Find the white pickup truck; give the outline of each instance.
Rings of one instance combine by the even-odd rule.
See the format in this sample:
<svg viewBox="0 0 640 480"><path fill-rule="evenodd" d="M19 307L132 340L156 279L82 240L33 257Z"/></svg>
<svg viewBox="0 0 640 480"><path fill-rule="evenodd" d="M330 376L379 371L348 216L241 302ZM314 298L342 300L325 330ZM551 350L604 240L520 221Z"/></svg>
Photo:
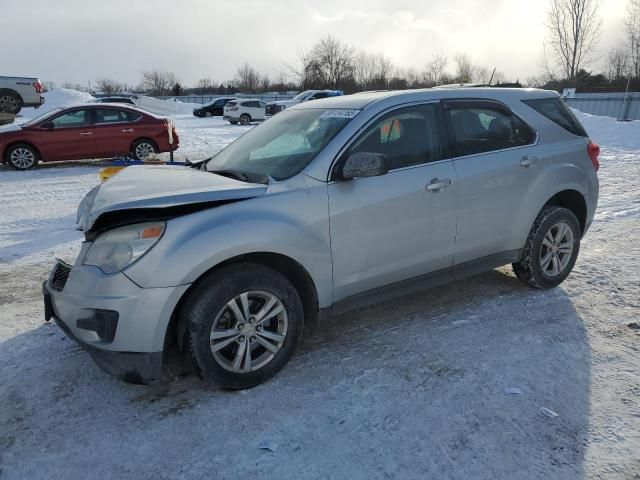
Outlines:
<svg viewBox="0 0 640 480"><path fill-rule="evenodd" d="M23 107L38 107L44 103L43 90L42 84L37 78L0 76L0 112L17 115Z"/></svg>

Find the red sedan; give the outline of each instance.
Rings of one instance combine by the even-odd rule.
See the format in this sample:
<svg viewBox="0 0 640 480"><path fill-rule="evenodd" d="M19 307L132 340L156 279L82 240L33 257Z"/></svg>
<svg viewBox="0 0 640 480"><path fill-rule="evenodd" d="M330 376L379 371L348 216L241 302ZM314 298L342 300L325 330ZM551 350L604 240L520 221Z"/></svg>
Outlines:
<svg viewBox="0 0 640 480"><path fill-rule="evenodd" d="M156 116L138 109L118 104L85 104L76 106L55 109L20 125L11 125L0 128L0 158L6 164L16 169L25 170L36 167L40 159L44 162L53 161L102 158L130 155L139 160L143 160L153 153L165 152L176 150L179 145L179 138L169 118Z"/></svg>

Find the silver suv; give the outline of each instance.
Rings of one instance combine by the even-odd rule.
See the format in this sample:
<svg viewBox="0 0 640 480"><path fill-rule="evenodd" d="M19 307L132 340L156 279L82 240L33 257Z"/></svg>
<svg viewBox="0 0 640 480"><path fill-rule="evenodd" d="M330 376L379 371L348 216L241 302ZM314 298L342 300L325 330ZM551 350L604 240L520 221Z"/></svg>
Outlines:
<svg viewBox="0 0 640 480"><path fill-rule="evenodd" d="M252 387L270 378L289 361L303 334L328 316L512 263L517 278L536 288L554 288L568 276L576 260L581 240L593 218L598 196L598 148L556 93L542 90L465 88L366 93L297 104L249 131L212 158L193 168L129 167L87 194L79 207L78 222L86 237L74 266L59 261L44 284L45 314L88 350L104 369L128 381L145 382L161 377L167 352L175 347L191 360L200 377L231 389Z"/></svg>

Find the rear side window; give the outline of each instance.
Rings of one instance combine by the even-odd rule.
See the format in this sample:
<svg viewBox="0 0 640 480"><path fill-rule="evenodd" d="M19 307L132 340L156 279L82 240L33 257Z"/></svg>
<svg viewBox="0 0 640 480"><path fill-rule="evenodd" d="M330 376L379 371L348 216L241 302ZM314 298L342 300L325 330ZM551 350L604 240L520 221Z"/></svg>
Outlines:
<svg viewBox="0 0 640 480"><path fill-rule="evenodd" d="M586 137L588 136L586 132L582 126L562 100L558 98L542 98L540 99L523 100L523 102L547 118L574 135Z"/></svg>
<svg viewBox="0 0 640 480"><path fill-rule="evenodd" d="M416 165L423 164L441 159L442 155L439 137L436 114L434 105L417 105L396 110L380 118L363 133L348 150L345 157L360 152L367 152L384 154L387 158L387 162L390 170Z"/></svg>
<svg viewBox="0 0 640 480"><path fill-rule="evenodd" d="M528 145L535 141L535 132L518 117L501 109L488 107L461 106L457 107L453 101L445 111L447 121L454 145L455 151L458 156L464 156Z"/></svg>

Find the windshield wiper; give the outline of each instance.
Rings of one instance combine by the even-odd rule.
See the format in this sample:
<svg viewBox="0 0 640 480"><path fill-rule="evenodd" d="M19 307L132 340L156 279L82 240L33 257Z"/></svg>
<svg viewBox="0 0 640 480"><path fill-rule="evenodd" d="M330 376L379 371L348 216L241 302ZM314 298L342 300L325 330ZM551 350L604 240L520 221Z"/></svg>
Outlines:
<svg viewBox="0 0 640 480"><path fill-rule="evenodd" d="M209 173L211 173L226 177L231 178L245 182L252 183L262 183L267 184L269 179L266 175L240 171L231 169L221 169L217 170L209 170Z"/></svg>

